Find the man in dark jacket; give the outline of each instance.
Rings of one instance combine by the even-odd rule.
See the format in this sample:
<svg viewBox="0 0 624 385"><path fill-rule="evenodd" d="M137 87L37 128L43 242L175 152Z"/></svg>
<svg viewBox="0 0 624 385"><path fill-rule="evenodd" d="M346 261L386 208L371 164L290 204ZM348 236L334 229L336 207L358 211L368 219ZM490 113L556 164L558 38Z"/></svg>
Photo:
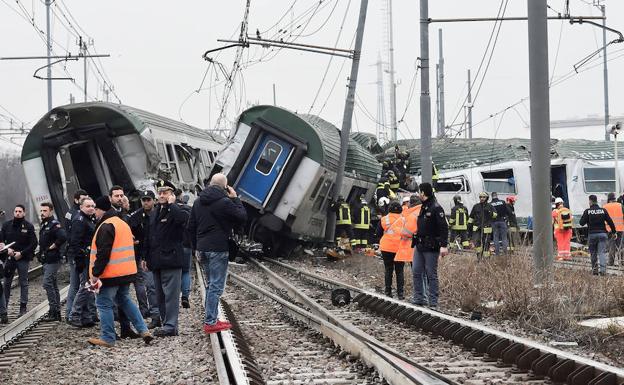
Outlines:
<svg viewBox="0 0 624 385"><path fill-rule="evenodd" d="M47 316L43 320L47 322L61 321L60 302L60 295L57 283L57 275L61 262L61 249L67 238L66 234L59 221L55 219L53 213L54 209L52 203L44 202L40 206L41 225L39 235L39 259L43 266L43 287L46 292L49 305L49 311Z"/></svg>
<svg viewBox="0 0 624 385"><path fill-rule="evenodd" d="M594 275L606 275L606 250L608 237L605 222L610 228L611 237L616 237L617 235L615 224L606 210L598 205L596 195L589 195L589 201L590 207L584 211L579 223L582 226L588 225L588 245L591 257L592 271Z"/></svg>
<svg viewBox="0 0 624 385"><path fill-rule="evenodd" d="M26 313L27 309L28 295L28 275L29 263L33 256L38 243L33 224L25 220L25 208L22 204L15 206L14 213L14 218L6 222L2 225L2 233L0 237L0 248L13 242L16 242L6 252L7 256L6 263L4 268L5 272L4 292L6 307L9 303L12 282L16 269L19 277L20 293L20 316Z"/></svg>
<svg viewBox="0 0 624 385"><path fill-rule="evenodd" d="M66 307L66 319L70 320L70 314L75 296L78 291L80 282L80 277L75 268L75 263L73 259L71 259L67 252L67 248L71 241L72 227L72 222L75 216L77 216L80 212L80 203L83 199L88 197L88 193L84 190L79 190L75 191L73 198L73 204L72 206L65 215L63 225L68 238L66 244L65 254L67 261L70 266L69 270L70 274L70 286L67 294Z"/></svg>
<svg viewBox="0 0 624 385"><path fill-rule="evenodd" d="M483 256L489 257L490 253L489 248L492 232L492 222L497 216L497 212L488 202L489 196L487 192L481 192L479 195L479 202L474 205L471 211L468 221L468 232L472 235L478 261L481 261Z"/></svg>
<svg viewBox="0 0 624 385"><path fill-rule="evenodd" d="M191 279L192 247L190 237L187 231L184 231L183 240L184 263L182 268L181 289L181 304L183 308L190 308L189 298L191 290ZM189 200L189 196L183 194L182 190L176 189L175 193L176 197L176 203L182 210L186 212L188 217L190 217L191 207L187 204Z"/></svg>
<svg viewBox="0 0 624 385"><path fill-rule="evenodd" d="M132 234L128 225L119 218L116 210L112 209L109 197L104 196L95 200L95 212L97 220L95 235L91 244L90 259L90 278L89 282L93 290L97 290L96 303L100 317L100 338L92 338L88 340L90 344L107 347L112 347L115 343L114 315L113 308L116 303L137 330L146 344L153 339L137 307L132 301L129 295L129 285L135 278L137 270L134 255Z"/></svg>
<svg viewBox="0 0 624 385"><path fill-rule="evenodd" d="M150 215L149 240L144 254L146 267L153 272L154 282L159 304L160 316L162 327L153 334L158 337L178 336L178 322L182 269L184 262L183 245L182 245L185 228L188 220L188 214L177 205L173 187L168 186L158 187L158 203Z"/></svg>
<svg viewBox="0 0 624 385"><path fill-rule="evenodd" d="M199 198L194 203L191 213L188 228L193 248L199 252L202 265L209 282L208 292L206 296L204 330L208 334L213 333L231 328L231 324L217 320L219 298L223 292L226 278L229 254L229 238L233 227L244 224L247 218L245 209L233 188L227 185L227 179L224 174L218 173L211 178L210 185L200 193Z"/></svg>
<svg viewBox="0 0 624 385"><path fill-rule="evenodd" d="M413 264L413 284L414 290L413 303L417 305L424 305L424 280L427 280L429 290L428 297L430 307L435 308L438 303L438 277L437 270L439 257L445 257L448 253L448 223L443 209L438 203L434 195L432 185L428 183L423 183L419 186L422 205L417 221L417 231L413 238L414 255Z"/></svg>
<svg viewBox="0 0 624 385"><path fill-rule="evenodd" d="M501 247L503 252L506 252L508 248L508 229L507 225L508 211L507 205L504 201L499 199L496 192L492 192L492 198L490 205L495 209L497 214L492 224L494 246L496 256L500 255Z"/></svg>
<svg viewBox="0 0 624 385"><path fill-rule="evenodd" d="M70 268L75 271L79 278L78 290L76 294L75 299L68 311L68 320L71 325L77 327L91 327L95 325L95 320L97 315L95 307L95 299L94 294L85 288L85 284L88 280L88 276L89 252L95 228L94 218L95 208L95 203L91 198L87 197L81 200L79 212L73 217L70 228L71 232L68 238L67 257L74 262Z"/></svg>

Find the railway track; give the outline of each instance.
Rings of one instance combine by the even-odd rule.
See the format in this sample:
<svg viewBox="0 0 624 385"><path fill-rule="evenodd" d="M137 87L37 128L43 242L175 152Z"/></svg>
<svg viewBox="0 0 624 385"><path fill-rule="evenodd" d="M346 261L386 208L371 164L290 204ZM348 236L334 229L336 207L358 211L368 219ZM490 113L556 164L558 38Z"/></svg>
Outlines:
<svg viewBox="0 0 624 385"><path fill-rule="evenodd" d="M326 307L331 309L331 323L348 322L400 352L411 361L435 371L451 382L477 384L485 383L528 384L557 383L580 384L619 384L624 382L624 371L613 367L498 331L432 310L398 301L313 274L298 270L275 261L271 261L281 272L280 277L263 270L270 278L258 279L265 284L268 279L273 286L280 287L281 293L287 292L289 296L298 298L293 301L311 309ZM330 304L331 289L345 288L353 295L355 304L339 308ZM284 276L296 282L296 288L284 283ZM389 321L382 317L390 317L400 321Z"/></svg>

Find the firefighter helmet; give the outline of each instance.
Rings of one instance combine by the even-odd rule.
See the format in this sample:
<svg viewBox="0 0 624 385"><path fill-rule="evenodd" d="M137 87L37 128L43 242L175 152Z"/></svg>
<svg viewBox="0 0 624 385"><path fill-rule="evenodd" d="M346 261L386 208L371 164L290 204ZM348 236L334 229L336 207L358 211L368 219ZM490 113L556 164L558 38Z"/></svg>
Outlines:
<svg viewBox="0 0 624 385"><path fill-rule="evenodd" d="M479 194L479 198L487 198L485 199L489 198L489 194L486 192L484 191Z"/></svg>
<svg viewBox="0 0 624 385"><path fill-rule="evenodd" d="M507 203L515 203L517 199L516 196L515 196L511 195L513 196L508 196L506 199Z"/></svg>
<svg viewBox="0 0 624 385"><path fill-rule="evenodd" d="M461 197L462 196L457 195L456 194L453 198L454 203L457 204L462 202Z"/></svg>

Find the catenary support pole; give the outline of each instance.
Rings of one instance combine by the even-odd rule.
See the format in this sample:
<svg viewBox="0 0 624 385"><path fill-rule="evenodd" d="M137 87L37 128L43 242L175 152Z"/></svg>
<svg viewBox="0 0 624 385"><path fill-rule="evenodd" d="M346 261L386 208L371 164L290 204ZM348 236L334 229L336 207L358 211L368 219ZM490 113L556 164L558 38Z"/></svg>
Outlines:
<svg viewBox="0 0 624 385"><path fill-rule="evenodd" d="M340 136L341 140L339 161L332 196L335 200L341 193L345 170L348 147L354 108L355 93L358 73L361 53L364 30L367 10L368 0L362 0L361 2L357 28L356 33L354 52L349 80L348 91L344 111ZM335 229L335 215L329 214L326 229L326 241L332 241Z"/></svg>
<svg viewBox="0 0 624 385"><path fill-rule="evenodd" d="M431 183L432 174L431 135L431 107L429 77L429 31L428 8L428 0L420 0L420 55L421 77L420 114L420 136L421 147L420 151L421 159L421 182L427 182Z"/></svg>
<svg viewBox="0 0 624 385"><path fill-rule="evenodd" d="M396 110L396 88L395 77L394 58L393 35L392 0L388 0L388 47L389 51L388 53L389 77L391 90L390 95L390 105L391 127L391 140L396 142L397 138L398 124Z"/></svg>
<svg viewBox="0 0 624 385"><path fill-rule="evenodd" d="M605 131L604 133L606 142L610 140L609 127L609 103L608 80L608 68L607 51L606 28L603 28L603 77L604 99L604 115L605 125L604 127ZM606 27L606 9L604 4L600 6L603 19L603 26ZM619 194L619 191L616 192Z"/></svg>
<svg viewBox="0 0 624 385"><path fill-rule="evenodd" d="M528 5L528 27L529 61L531 145L531 165L533 220L533 255L536 274L535 279L536 283L540 284L544 281L546 270L552 263L552 239L550 193L550 164L549 87L547 17L547 0L529 0Z"/></svg>
<svg viewBox="0 0 624 385"><path fill-rule="evenodd" d="M274 82L272 86L273 94L273 105L276 106L276 87Z"/></svg>
<svg viewBox="0 0 624 385"><path fill-rule="evenodd" d="M50 58L52 49L51 42L50 16L50 11L51 0L45 0L46 12L46 19L47 57L47 89L48 109L49 112L52 108L52 81L51 60Z"/></svg>
<svg viewBox="0 0 624 385"><path fill-rule="evenodd" d="M439 35L439 111L439 115L440 127L437 136L439 138L444 136L446 126L445 125L445 102L444 79L444 68L443 45L443 33L441 28L438 29Z"/></svg>
<svg viewBox="0 0 624 385"><path fill-rule="evenodd" d="M473 107L472 102L472 96L471 89L472 85L471 80L471 72L469 68L467 71L467 83L468 81L467 88L468 92L467 99L467 108L468 112L467 116L468 138L472 139L473 135L472 130L473 119L472 118L472 111Z"/></svg>

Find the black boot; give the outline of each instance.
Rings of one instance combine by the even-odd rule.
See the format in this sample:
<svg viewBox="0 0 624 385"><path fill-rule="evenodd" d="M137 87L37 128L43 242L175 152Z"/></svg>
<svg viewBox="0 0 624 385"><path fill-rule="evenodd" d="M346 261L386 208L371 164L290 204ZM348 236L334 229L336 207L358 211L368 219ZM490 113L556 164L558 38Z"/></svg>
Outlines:
<svg viewBox="0 0 624 385"><path fill-rule="evenodd" d="M140 335L130 328L130 329L125 330L125 329L120 332L120 338L123 339L129 338L130 339L137 339L141 337Z"/></svg>
<svg viewBox="0 0 624 385"><path fill-rule="evenodd" d="M7 313L2 313L4 314L0 314L0 324L8 324L8 317Z"/></svg>
<svg viewBox="0 0 624 385"><path fill-rule="evenodd" d="M148 325L148 329L154 329L162 326L162 325L161 321L157 318L152 318L152 320L150 324Z"/></svg>
<svg viewBox="0 0 624 385"><path fill-rule="evenodd" d="M42 322L58 322L62 321L62 317L61 316L60 311L54 311L50 310L47 315L47 316L42 319Z"/></svg>
<svg viewBox="0 0 624 385"><path fill-rule="evenodd" d="M20 317L27 313L27 304L25 303L20 303L20 307L19 314L18 316Z"/></svg>
<svg viewBox="0 0 624 385"><path fill-rule="evenodd" d="M190 303L188 297L182 296L181 299L181 303L183 308L190 308Z"/></svg>

